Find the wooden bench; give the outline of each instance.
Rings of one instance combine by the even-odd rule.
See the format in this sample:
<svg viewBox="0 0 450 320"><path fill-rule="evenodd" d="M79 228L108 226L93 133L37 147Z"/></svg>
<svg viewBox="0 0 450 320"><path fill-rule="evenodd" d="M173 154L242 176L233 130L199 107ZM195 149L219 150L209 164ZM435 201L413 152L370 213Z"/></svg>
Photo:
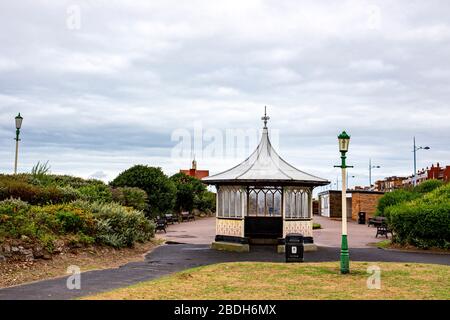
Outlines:
<svg viewBox="0 0 450 320"><path fill-rule="evenodd" d="M156 225L155 230L156 233L159 230L164 231L166 234L166 229L167 223L166 219L158 218L156 219L155 220Z"/></svg>
<svg viewBox="0 0 450 320"><path fill-rule="evenodd" d="M171 223L169 224L174 224L174 223L176 220L173 214L165 214L166 223L168 224Z"/></svg>
<svg viewBox="0 0 450 320"><path fill-rule="evenodd" d="M382 226L380 225L386 224L386 219L387 218L378 216L376 217L369 218L368 222L368 226L369 228L371 224L372 225L375 227Z"/></svg>
<svg viewBox="0 0 450 320"><path fill-rule="evenodd" d="M377 235L384 236L387 238L388 238L388 233L391 233L392 236L392 232L391 232L386 224L384 224L377 226L377 228L376 238L379 236Z"/></svg>
<svg viewBox="0 0 450 320"><path fill-rule="evenodd" d="M183 211L182 213L181 211L181 219L182 221L186 221L195 220L195 218L194 214L187 211Z"/></svg>

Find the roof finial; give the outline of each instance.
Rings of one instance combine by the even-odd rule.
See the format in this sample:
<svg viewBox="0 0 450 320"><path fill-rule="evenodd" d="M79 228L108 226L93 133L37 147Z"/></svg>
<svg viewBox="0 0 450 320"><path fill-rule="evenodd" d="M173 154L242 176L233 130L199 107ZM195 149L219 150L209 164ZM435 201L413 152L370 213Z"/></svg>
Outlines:
<svg viewBox="0 0 450 320"><path fill-rule="evenodd" d="M265 110L264 117L263 117L260 119L264 121L264 127L262 128L267 129L267 121L271 118L267 116L266 109L267 108L265 105Z"/></svg>

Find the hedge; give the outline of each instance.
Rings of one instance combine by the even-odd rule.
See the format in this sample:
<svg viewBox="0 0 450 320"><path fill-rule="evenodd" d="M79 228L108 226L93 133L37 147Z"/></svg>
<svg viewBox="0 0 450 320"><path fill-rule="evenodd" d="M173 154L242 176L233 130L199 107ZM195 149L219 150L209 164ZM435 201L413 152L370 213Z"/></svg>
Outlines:
<svg viewBox="0 0 450 320"><path fill-rule="evenodd" d="M388 219L388 223L393 232L393 242L401 244L408 244L422 248L437 247L446 249L450 249L450 183L428 193L420 198L395 205L385 208L385 214Z"/></svg>

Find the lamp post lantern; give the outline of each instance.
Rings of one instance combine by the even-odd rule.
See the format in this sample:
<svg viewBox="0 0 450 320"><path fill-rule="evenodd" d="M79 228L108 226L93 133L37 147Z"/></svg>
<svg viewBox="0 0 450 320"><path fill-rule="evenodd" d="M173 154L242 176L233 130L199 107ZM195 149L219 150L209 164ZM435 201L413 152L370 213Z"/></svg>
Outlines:
<svg viewBox="0 0 450 320"><path fill-rule="evenodd" d="M349 145L350 137L344 130L338 137L339 145L339 150L341 154L341 165L335 167L341 168L342 176L342 184L341 182L342 190L342 237L341 242L340 265L340 271L342 274L346 274L350 272L349 263L349 255L347 235L347 222L346 189L347 180L346 173L346 168L351 168L354 166L346 166L346 154L348 150Z"/></svg>
<svg viewBox="0 0 450 320"><path fill-rule="evenodd" d="M15 137L16 142L15 161L14 170L14 174L17 174L18 153L18 149L20 138L19 140L20 131L23 119L19 112L19 114L15 117L16 133L16 139Z"/></svg>
<svg viewBox="0 0 450 320"><path fill-rule="evenodd" d="M423 147L421 146L416 146L415 137L413 137L413 144L414 162L414 176L413 185L416 186L417 184L417 177L416 160L416 152L419 150L428 150L431 148L428 146Z"/></svg>
<svg viewBox="0 0 450 320"><path fill-rule="evenodd" d="M381 166L377 165L373 165L371 164L371 160L369 157L369 189L371 189L372 185L371 181L372 177L372 176L371 172L373 168L381 168Z"/></svg>

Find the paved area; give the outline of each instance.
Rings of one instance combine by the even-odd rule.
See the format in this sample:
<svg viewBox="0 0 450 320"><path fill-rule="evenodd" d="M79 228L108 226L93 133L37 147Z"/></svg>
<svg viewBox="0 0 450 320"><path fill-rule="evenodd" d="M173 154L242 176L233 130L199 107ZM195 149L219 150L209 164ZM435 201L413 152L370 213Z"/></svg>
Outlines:
<svg viewBox="0 0 450 320"><path fill-rule="evenodd" d="M341 220L332 220L326 217L318 216L315 215L313 219L314 222L321 224L322 228L313 231L314 238L314 242L319 246L336 247L340 247L341 239ZM348 232L348 240L350 248L366 248L368 243L377 242L387 238L381 237L376 238L376 228L358 224L354 221L349 219L347 224Z"/></svg>
<svg viewBox="0 0 450 320"><path fill-rule="evenodd" d="M193 221L170 225L166 233L162 232L157 233L157 238L163 238L169 241L180 243L197 244L210 244L214 241L215 233L215 217L210 217ZM321 223L322 229L314 230L314 241L318 246L335 247L340 247L341 237L341 220L330 220L329 218L318 216L314 216L314 222ZM370 227L366 225L360 225L353 221L348 221L348 239L350 248L363 248L368 247L367 244L382 240L385 238L375 238L376 228Z"/></svg>
<svg viewBox="0 0 450 320"><path fill-rule="evenodd" d="M167 229L167 233L159 231L156 235L157 238L162 238L173 242L193 244L210 244L214 241L215 235L215 219L216 218L212 217L197 219L194 221L180 223L176 223L169 225Z"/></svg>
<svg viewBox="0 0 450 320"><path fill-rule="evenodd" d="M214 234L214 226L213 219L204 219L196 221L168 227L177 232L167 232L167 240L177 242L183 239L191 242L184 244L167 244L159 247L147 254L144 261L129 263L119 268L86 272L81 274L81 290L69 290L66 286L67 277L42 281L4 289L0 289L0 299L71 299L117 288L156 278L189 268L221 262L248 261L284 262L284 256L276 253L275 247L265 246L252 246L250 253L233 253L212 250L209 248L211 229ZM450 265L450 256L437 254L394 252L368 247L350 248L350 256L352 261L378 261L430 263ZM339 261L339 245L334 246L320 246L318 251L305 253L305 262ZM190 237L186 230L203 230L204 234L198 234ZM327 235L320 237L326 243L325 239L329 238L329 244L335 243L334 236ZM367 226L360 226L367 229Z"/></svg>

